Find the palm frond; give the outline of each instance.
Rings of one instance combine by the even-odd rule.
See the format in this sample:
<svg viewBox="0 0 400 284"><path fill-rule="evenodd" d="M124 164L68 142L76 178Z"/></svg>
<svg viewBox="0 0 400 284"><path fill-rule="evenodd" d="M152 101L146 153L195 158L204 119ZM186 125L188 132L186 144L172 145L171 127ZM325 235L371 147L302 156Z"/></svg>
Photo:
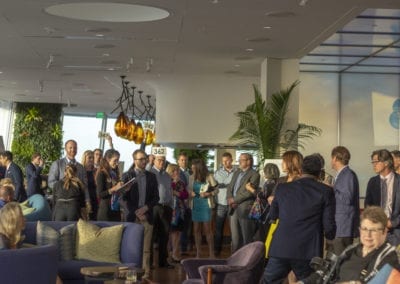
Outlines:
<svg viewBox="0 0 400 284"><path fill-rule="evenodd" d="M288 130L284 132L284 126L290 98L293 90L300 82L296 81L287 88L275 93L271 97L268 101L263 100L260 92L257 87L253 84L254 96L254 102L246 107L244 111L237 112L235 115L239 121L239 127L229 139L235 141L240 145L254 145L258 150L258 155L261 162L265 159L279 157L280 153L280 147L287 149L289 148L304 147L303 140L311 139L316 136L320 136L321 130L317 127L300 124L296 130Z"/></svg>

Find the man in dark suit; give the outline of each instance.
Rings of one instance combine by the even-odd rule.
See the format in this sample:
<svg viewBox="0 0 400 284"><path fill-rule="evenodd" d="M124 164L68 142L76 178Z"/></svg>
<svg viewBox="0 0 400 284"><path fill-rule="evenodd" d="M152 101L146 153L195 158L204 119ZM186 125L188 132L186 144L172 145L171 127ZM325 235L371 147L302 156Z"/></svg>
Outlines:
<svg viewBox="0 0 400 284"><path fill-rule="evenodd" d="M334 190L336 202L336 208L335 219L337 228L336 231L336 236L328 250L333 252L336 255L340 255L345 248L353 243L353 239L359 236L360 217L359 206L359 185L357 176L348 166L351 156L349 151L346 147L338 146L331 151L331 166L337 173L334 183Z"/></svg>
<svg viewBox="0 0 400 284"><path fill-rule="evenodd" d="M374 151L371 156L371 161L374 171L378 174L370 179L367 186L365 202L365 207L374 205L379 206L384 209L385 213L389 219L388 226L388 230L389 230L387 239L391 244L396 246L400 244L400 176L394 172L394 164L392 155L388 150L384 149Z"/></svg>
<svg viewBox="0 0 400 284"><path fill-rule="evenodd" d="M123 194L123 200L125 203L126 217L126 221L139 223L144 226L143 262L143 267L145 271L144 278L149 278L150 270L150 252L153 229L153 207L157 205L159 201L158 183L155 175L149 171L145 170L147 158L146 153L142 150L136 150L133 154L134 164L127 172L123 174L122 179L124 183L136 176L136 181L131 185L130 189Z"/></svg>
<svg viewBox="0 0 400 284"><path fill-rule="evenodd" d="M246 189L246 184L250 183L252 187L258 189L260 181L260 174L252 168L253 164L253 156L247 153L242 153L239 158L239 166L240 170L237 170L232 177L232 179L227 189L227 199L229 207L231 233L232 243L232 253L234 252L243 246L253 241L253 237L256 231L256 224L254 220L249 219L248 215L252 205L255 201L256 195Z"/></svg>
<svg viewBox="0 0 400 284"><path fill-rule="evenodd" d="M6 178L10 178L12 181L15 188L14 197L16 201L21 202L25 201L27 198L27 194L24 185L23 174L21 169L18 165L13 162L13 154L9 151L4 151L0 153L0 164L4 167L6 168L5 177Z"/></svg>
<svg viewBox="0 0 400 284"><path fill-rule="evenodd" d="M35 194L39 194L44 195L44 193L42 189L42 183L41 172L43 168L43 160L40 153L34 153L32 156L31 163L29 163L26 167L27 188L27 192L28 196L29 197Z"/></svg>
<svg viewBox="0 0 400 284"><path fill-rule="evenodd" d="M288 273L292 270L298 279L303 279L312 273L312 269L309 264L311 259L316 256L322 257L323 252L324 234L327 239L332 240L335 236L336 227L335 222L335 198L332 188L324 184L317 181L321 170L321 161L319 157L315 155L304 157L302 168L303 173L301 177L291 182L278 184L273 201L271 205L270 214L271 220L275 221L280 219L271 243L269 253L269 260L264 273L263 283L281 283L287 277Z"/></svg>

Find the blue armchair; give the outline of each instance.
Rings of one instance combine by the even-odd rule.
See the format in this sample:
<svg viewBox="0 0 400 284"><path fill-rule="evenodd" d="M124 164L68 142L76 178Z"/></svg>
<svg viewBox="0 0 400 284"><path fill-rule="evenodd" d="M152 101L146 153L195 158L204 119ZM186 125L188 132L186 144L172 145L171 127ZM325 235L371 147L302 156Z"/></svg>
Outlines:
<svg viewBox="0 0 400 284"><path fill-rule="evenodd" d="M227 259L185 259L181 261L182 266L187 274L188 279L183 282L184 284L207 283L208 273L208 269L211 268L212 274L212 283L233 283L238 284L259 283L264 271L265 251L265 247L264 243L258 241L246 245L238 250L231 256Z"/></svg>
<svg viewBox="0 0 400 284"><path fill-rule="evenodd" d="M57 272L57 255L56 246L45 246L28 248L24 248L13 250L0 250L0 283L17 283L21 284L28 283L34 283L53 284L56 282Z"/></svg>
<svg viewBox="0 0 400 284"><path fill-rule="evenodd" d="M38 194L34 194L28 198L28 203L30 207L35 208L35 211L26 215L25 214L26 221L49 221L52 219L52 215L50 207L47 200L42 195Z"/></svg>

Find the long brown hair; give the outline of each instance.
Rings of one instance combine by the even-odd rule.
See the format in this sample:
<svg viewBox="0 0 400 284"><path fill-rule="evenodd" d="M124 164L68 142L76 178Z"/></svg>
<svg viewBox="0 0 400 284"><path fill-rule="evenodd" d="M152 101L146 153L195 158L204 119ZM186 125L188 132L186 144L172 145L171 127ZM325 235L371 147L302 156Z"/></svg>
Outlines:
<svg viewBox="0 0 400 284"><path fill-rule="evenodd" d="M194 180L196 180L202 182L206 182L207 177L209 172L208 173L208 169L203 159L195 159L192 161L192 165Z"/></svg>
<svg viewBox="0 0 400 284"><path fill-rule="evenodd" d="M297 151L293 150L289 151L286 151L282 156L282 160L285 162L287 170L288 178L294 178L300 176L302 171L300 170L302 169L303 157L301 153Z"/></svg>
<svg viewBox="0 0 400 284"><path fill-rule="evenodd" d="M111 167L108 161L109 160L116 156L120 157L120 153L116 150L112 149L108 149L104 154L100 161L99 169L96 173L96 177L100 172L102 172L108 177L106 178L111 178L110 175ZM117 177L119 177L119 169L118 167L114 170L115 172Z"/></svg>

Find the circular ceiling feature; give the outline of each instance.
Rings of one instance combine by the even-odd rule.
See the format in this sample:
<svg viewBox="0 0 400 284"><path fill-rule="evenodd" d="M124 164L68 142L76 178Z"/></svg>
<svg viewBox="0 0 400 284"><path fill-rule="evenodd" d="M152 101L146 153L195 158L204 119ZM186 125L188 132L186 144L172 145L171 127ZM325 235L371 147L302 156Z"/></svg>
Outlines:
<svg viewBox="0 0 400 284"><path fill-rule="evenodd" d="M142 5L117 3L69 3L65 4L59 4L51 6L45 9L46 12L52 15L73 19L81 20L108 22L143 22L160 20L170 16L169 12L160 8Z"/></svg>

